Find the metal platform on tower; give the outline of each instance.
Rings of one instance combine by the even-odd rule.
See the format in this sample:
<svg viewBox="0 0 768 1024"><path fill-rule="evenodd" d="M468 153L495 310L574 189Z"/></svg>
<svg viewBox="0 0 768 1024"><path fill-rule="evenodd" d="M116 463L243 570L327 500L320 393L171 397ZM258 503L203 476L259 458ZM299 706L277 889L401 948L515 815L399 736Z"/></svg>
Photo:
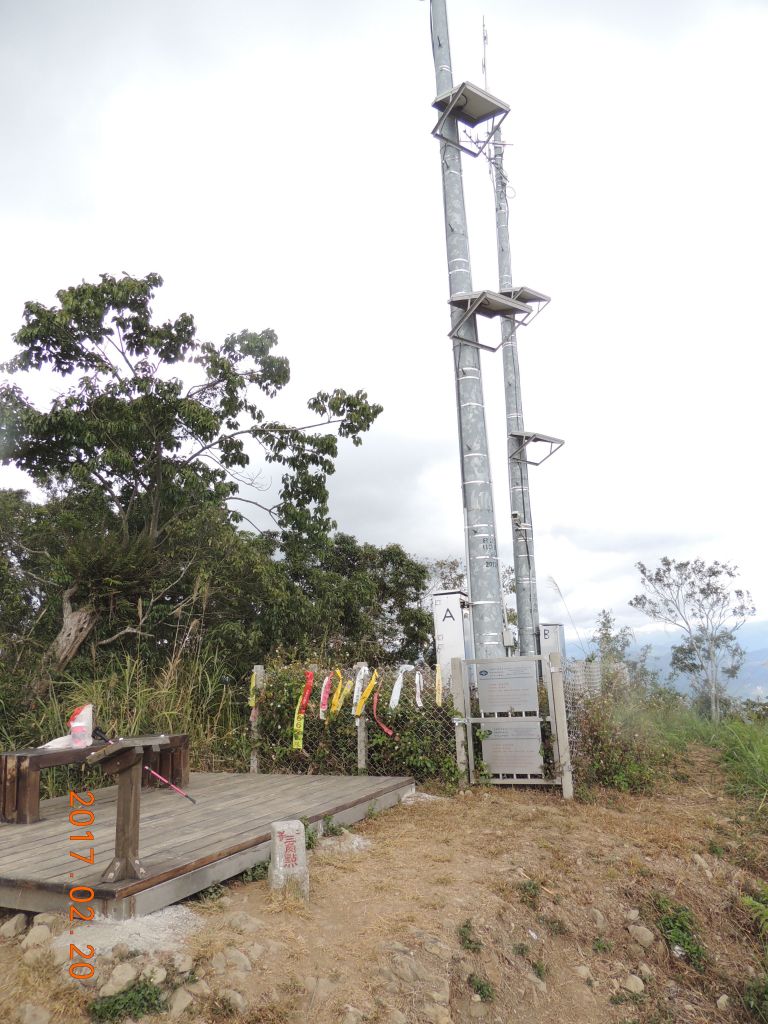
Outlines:
<svg viewBox="0 0 768 1024"><path fill-rule="evenodd" d="M442 113L432 131L434 136L460 149L473 157L481 155L493 136L509 113L509 105L481 88L468 82L463 82L437 97L431 105ZM467 132L464 144L443 133L450 116L455 117L458 122L471 128L477 128L486 124L486 137L475 139Z"/></svg>

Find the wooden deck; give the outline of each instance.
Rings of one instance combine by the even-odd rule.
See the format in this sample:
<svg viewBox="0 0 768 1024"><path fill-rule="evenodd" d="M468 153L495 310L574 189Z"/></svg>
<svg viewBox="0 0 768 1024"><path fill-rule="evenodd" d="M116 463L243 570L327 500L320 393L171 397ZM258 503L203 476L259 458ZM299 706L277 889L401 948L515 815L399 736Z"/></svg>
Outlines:
<svg viewBox="0 0 768 1024"><path fill-rule="evenodd" d="M40 803L41 820L30 825L0 824L0 907L28 911L68 911L70 886L87 885L94 889L93 906L97 914L119 919L150 913L241 872L270 857L270 822L287 818L304 818L316 823L329 814L337 823L348 825L364 818L372 806L377 810L392 806L414 790L414 779L403 777L268 775L235 775L227 773L193 773L187 791L198 801L195 805L169 790L144 790L141 800L140 857L149 874L143 879L104 884L100 878L114 855L117 786L95 790L93 842L70 842L69 835L78 832L69 822L69 797L62 797ZM89 865L68 856L71 849L86 855L90 847L95 848L95 864Z"/></svg>

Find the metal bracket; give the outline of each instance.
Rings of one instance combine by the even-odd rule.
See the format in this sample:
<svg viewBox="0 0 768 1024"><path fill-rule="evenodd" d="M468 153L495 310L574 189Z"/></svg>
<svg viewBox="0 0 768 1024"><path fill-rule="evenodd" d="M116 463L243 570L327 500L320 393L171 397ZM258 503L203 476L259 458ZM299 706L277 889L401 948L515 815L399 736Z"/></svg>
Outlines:
<svg viewBox="0 0 768 1024"><path fill-rule="evenodd" d="M540 465L544 462L563 446L565 440L534 432L525 432L521 433L511 433L507 436L519 445L508 455L508 459L536 466ZM517 458L531 443L540 443L549 444L549 451L537 461L531 458Z"/></svg>
<svg viewBox="0 0 768 1024"><path fill-rule="evenodd" d="M433 136L462 151L473 157L481 155L489 144L494 134L506 118L510 109L507 104L471 83L463 82L458 86L436 98L432 105L442 112L432 132ZM478 141L468 135L468 140L473 148L443 134L443 130L451 115L459 122L473 127L491 122L486 139Z"/></svg>
<svg viewBox="0 0 768 1024"><path fill-rule="evenodd" d="M503 317L514 320L517 316L528 317L533 311L532 307L503 293L486 290L480 292L460 293L452 296L449 300L450 305L463 311L461 318L452 326L448 336L463 343L472 345L494 353L503 345L501 340L495 346L480 342L476 336L470 339L460 333L464 325L477 315L481 315L487 318Z"/></svg>

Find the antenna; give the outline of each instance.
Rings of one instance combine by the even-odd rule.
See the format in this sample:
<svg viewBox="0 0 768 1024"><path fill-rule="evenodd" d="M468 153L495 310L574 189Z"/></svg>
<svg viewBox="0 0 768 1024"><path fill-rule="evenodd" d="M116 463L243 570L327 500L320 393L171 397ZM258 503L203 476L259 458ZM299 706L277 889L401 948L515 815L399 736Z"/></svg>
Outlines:
<svg viewBox="0 0 768 1024"><path fill-rule="evenodd" d="M488 36L486 28L484 16L483 17L482 24L483 46L482 70L484 78L484 86L486 93L488 90L487 63L487 52Z"/></svg>

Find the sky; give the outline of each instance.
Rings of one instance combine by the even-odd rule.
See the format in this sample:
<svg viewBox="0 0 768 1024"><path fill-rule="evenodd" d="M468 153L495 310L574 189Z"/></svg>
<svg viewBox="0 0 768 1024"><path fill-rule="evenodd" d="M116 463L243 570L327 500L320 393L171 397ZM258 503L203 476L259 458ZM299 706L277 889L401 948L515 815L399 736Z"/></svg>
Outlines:
<svg viewBox="0 0 768 1024"><path fill-rule="evenodd" d="M331 508L340 529L377 544L397 542L417 556L461 555L463 535L438 143L432 138L434 85L427 2L203 0L28 0L0 0L0 359L8 358L26 299L53 304L56 290L103 273L161 273L166 283L154 305L159 317L193 312L202 338L220 340L233 330L274 328L292 365L292 381L279 407L293 422L306 422L305 400L320 388L363 388L386 409L358 450L345 445L331 488ZM650 625L626 603L640 588L634 563L698 557L735 563L768 625L768 546L764 542L766 327L763 298L768 272L768 142L764 111L768 87L768 2L714 0L448 0L455 81L482 83L482 19L488 28L488 88L512 106L504 128L507 172L514 192L510 216L513 279L552 296L552 303L518 336L526 428L565 439L564 448L530 475L541 618L589 635L601 607L641 635ZM463 159L474 287L497 288L493 195L486 161ZM501 355L483 354L483 371L500 555L511 562ZM52 381L26 384L41 405L52 394ZM20 474L6 468L2 485L23 486ZM566 611L549 579L565 594Z"/></svg>

